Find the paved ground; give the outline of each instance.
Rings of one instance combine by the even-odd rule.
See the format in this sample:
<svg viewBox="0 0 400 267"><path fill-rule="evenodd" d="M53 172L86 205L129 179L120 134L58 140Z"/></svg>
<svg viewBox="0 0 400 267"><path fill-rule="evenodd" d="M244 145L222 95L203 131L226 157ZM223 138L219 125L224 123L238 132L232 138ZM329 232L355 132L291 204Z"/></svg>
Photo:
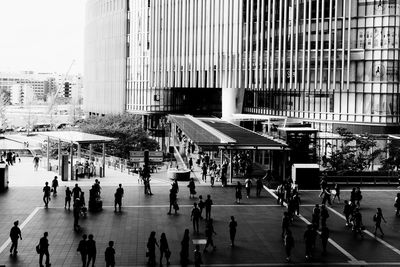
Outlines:
<svg viewBox="0 0 400 267"><path fill-rule="evenodd" d="M144 196L142 185L137 183L137 178L109 170L110 177L100 180L103 186L102 195L104 202L104 210L96 214L89 213L86 219L80 221L84 233L93 233L97 243L98 257L96 266L104 266L104 251L109 240L115 240L117 266L144 266L146 262L145 253L146 242L149 234L153 230L157 232L157 238L165 231L172 252L171 261L172 265L179 265L180 242L185 228L192 230L190 219L190 211L194 200L189 199L186 182L180 183L179 202L181 208L178 215L168 215L168 190L171 182L166 178L165 171L154 175L152 190L154 196ZM52 198L49 209L43 209L41 188L44 181L50 179L54 174L43 171L33 172L31 162L27 161L10 169L10 190L0 195L0 265L13 266L38 266L38 256L34 249L44 231L48 231L52 266L80 266L80 258L76 250L81 234L74 233L72 213L64 209L64 189L75 182L62 183L57 197ZM311 218L312 205L320 201L317 191L302 191L301 217L297 217L292 227L295 239L292 264L299 266L322 265L329 266L400 265L400 241L399 237L400 219L394 216L393 200L397 192L395 188L382 188L370 190L364 187L364 197L361 210L367 230L364 240L354 239L341 216L343 204L335 204L331 207L328 225L331 230L332 241L329 245L327 255L322 256L320 243L318 239L313 263L307 263L304 258L304 245L302 238L307 222ZM204 196L210 193L215 203L212 212L217 234L214 240L218 250L203 255L203 260L206 266L284 266L285 253L280 235L281 216L285 208L278 206L272 192L264 191L261 198L244 199L241 205L234 204L234 191L233 187L223 188L219 186L212 188L207 184L198 183L197 192ZM23 236L17 258L9 257L8 233L13 221L18 219L21 223ZM376 207L381 207L388 222L382 226L386 234L383 240L367 234L373 231L372 217ZM113 194L119 181L123 181L125 192L123 214L113 212ZM232 249L229 245L228 223L230 215L235 215L238 222L237 247ZM86 195L93 180L78 181ZM202 233L198 236L191 234L191 239L204 239L204 222L200 225ZM343 191L343 197L348 199L349 191Z"/></svg>

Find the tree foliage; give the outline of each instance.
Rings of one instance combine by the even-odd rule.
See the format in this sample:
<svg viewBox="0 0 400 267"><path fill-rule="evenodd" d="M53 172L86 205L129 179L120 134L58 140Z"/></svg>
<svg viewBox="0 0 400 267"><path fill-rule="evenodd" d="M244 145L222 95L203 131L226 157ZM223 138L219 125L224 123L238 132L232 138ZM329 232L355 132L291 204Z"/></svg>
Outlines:
<svg viewBox="0 0 400 267"><path fill-rule="evenodd" d="M382 153L382 149L376 149L377 143L373 135L367 134L363 134L357 135L352 133L344 128L338 128L337 132L341 137L341 143L339 147L333 146L332 149L332 153L330 157L324 159L324 164L327 168L328 171L335 171L339 173L349 171L353 171L357 172L362 171L369 169L373 161Z"/></svg>
<svg viewBox="0 0 400 267"><path fill-rule="evenodd" d="M103 117L91 117L80 122L78 124L80 128L83 132L117 138L117 140L106 145L106 152L107 154L123 158L129 158L129 151L149 149L150 150L157 150L159 146L156 140L150 138L146 131L142 128L141 117L137 115L125 114L119 115L107 115ZM99 145L92 147L96 152L101 152L102 147Z"/></svg>
<svg viewBox="0 0 400 267"><path fill-rule="evenodd" d="M388 157L386 157L381 160L381 164L382 164L381 170L389 171L400 170L400 142L397 140L391 140L391 142L387 145L386 149L388 153Z"/></svg>

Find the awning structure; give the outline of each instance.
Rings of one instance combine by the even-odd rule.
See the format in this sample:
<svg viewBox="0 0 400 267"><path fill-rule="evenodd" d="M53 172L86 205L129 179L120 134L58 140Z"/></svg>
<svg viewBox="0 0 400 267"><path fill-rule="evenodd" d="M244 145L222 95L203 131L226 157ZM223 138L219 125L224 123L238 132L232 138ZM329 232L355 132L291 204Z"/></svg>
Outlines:
<svg viewBox="0 0 400 267"><path fill-rule="evenodd" d="M105 177L105 144L113 141L118 139L109 137L75 131L53 131L51 132L41 132L40 135L47 137L47 167L50 171L49 165L50 167L50 144L51 140L56 140L58 143L58 166L59 174L63 175L61 171L61 142L71 143L70 152L70 176L72 180L74 175L73 154L73 146L77 144L77 158L79 162L81 159L81 144L89 144L89 158L92 158L93 144L102 144L102 172L100 177Z"/></svg>
<svg viewBox="0 0 400 267"><path fill-rule="evenodd" d="M259 134L239 126L217 118L196 118L189 115L168 115L170 122L174 123L195 143L200 146L211 146L223 149L243 149L250 150L254 149L267 150L284 150L288 149L286 144L282 141L276 140Z"/></svg>
<svg viewBox="0 0 400 267"><path fill-rule="evenodd" d="M86 144L105 143L117 140L116 138L112 138L98 135L75 131L53 131L49 132L40 132L41 135L48 137L52 139L60 140L64 142L72 143L77 144Z"/></svg>

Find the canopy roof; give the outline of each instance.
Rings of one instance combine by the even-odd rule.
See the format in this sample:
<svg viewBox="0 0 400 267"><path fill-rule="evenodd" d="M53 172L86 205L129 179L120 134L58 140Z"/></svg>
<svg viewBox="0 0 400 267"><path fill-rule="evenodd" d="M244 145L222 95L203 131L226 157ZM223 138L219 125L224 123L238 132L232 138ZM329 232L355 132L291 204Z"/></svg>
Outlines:
<svg viewBox="0 0 400 267"><path fill-rule="evenodd" d="M113 141L118 139L98 135L75 131L52 131L50 132L40 132L41 135L48 137L51 139L55 139L60 140L64 142L80 144L85 144L104 143Z"/></svg>
<svg viewBox="0 0 400 267"><path fill-rule="evenodd" d="M201 146L211 146L220 148L245 149L281 150L282 150L288 147L283 141L273 140L270 138L259 134L239 126L217 118L196 118L189 115L169 115L169 120L177 124L177 125L192 141Z"/></svg>

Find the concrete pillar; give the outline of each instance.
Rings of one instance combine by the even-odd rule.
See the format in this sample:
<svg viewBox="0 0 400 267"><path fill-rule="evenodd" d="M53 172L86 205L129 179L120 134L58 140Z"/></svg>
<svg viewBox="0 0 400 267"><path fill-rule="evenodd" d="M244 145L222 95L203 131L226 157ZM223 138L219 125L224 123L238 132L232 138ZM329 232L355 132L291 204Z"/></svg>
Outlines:
<svg viewBox="0 0 400 267"><path fill-rule="evenodd" d="M105 164L106 166L105 161L105 143L103 143L102 146L102 161L103 173L103 177L105 177Z"/></svg>
<svg viewBox="0 0 400 267"><path fill-rule="evenodd" d="M89 144L89 161L93 160L92 159L93 149L93 145L91 144Z"/></svg>
<svg viewBox="0 0 400 267"><path fill-rule="evenodd" d="M81 161L81 145L82 144L78 143L77 155L77 159L80 163Z"/></svg>
<svg viewBox="0 0 400 267"><path fill-rule="evenodd" d="M60 176L62 173L61 167L62 163L61 148L61 141L59 138L58 143L58 172Z"/></svg>
<svg viewBox="0 0 400 267"><path fill-rule="evenodd" d="M232 122L234 122L232 119L232 114L240 113L242 112L244 95L244 89L240 88L228 88L224 87L226 88L222 88L222 119Z"/></svg>

